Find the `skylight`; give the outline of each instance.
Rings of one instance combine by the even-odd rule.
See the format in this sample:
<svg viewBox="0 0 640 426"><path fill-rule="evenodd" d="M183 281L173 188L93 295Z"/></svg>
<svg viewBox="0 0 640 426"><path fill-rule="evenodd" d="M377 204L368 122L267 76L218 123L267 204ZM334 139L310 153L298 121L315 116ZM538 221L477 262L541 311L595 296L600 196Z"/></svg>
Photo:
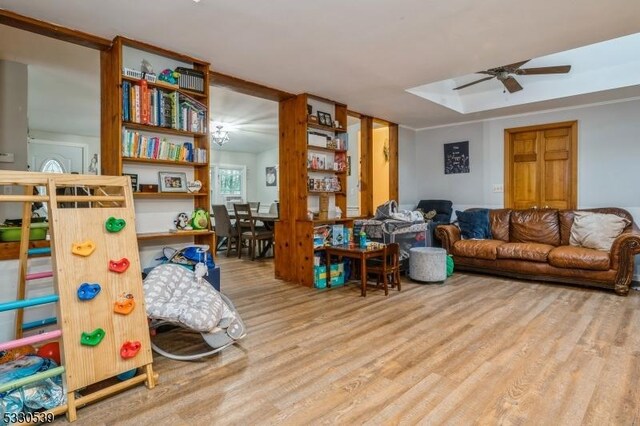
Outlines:
<svg viewBox="0 0 640 426"><path fill-rule="evenodd" d="M640 33L623 37L541 57L530 60L522 68L542 67L561 65L571 65L571 71L567 74L525 75L514 76L524 89L514 93L509 93L498 79L494 78L459 90L452 90L456 87L478 80L488 75L476 73L410 88L405 91L464 114L590 93L636 85L640 84L640 45ZM497 67L505 64L494 64Z"/></svg>

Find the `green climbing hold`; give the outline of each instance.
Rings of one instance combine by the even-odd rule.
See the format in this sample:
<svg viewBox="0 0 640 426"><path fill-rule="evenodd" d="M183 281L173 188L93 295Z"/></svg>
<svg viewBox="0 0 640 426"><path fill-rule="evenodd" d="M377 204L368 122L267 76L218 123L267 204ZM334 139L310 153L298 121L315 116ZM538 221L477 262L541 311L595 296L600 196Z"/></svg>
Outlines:
<svg viewBox="0 0 640 426"><path fill-rule="evenodd" d="M446 273L447 277L451 276L453 274L454 270L454 263L452 255L447 255L446 266Z"/></svg>
<svg viewBox="0 0 640 426"><path fill-rule="evenodd" d="M117 219L114 217L109 217L105 223L105 227L108 232L116 233L122 230L126 225L126 221L123 219Z"/></svg>
<svg viewBox="0 0 640 426"><path fill-rule="evenodd" d="M81 344L88 346L96 346L102 341L105 336L105 332L102 328L98 328L93 331L89 333L85 332L82 332L81 337Z"/></svg>

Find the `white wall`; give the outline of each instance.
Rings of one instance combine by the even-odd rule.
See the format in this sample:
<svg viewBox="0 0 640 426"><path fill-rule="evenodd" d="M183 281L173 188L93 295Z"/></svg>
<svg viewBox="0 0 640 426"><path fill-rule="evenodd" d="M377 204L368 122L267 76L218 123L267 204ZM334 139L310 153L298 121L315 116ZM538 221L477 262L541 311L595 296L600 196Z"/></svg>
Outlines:
<svg viewBox="0 0 640 426"><path fill-rule="evenodd" d="M400 209L404 209L411 210L416 207L418 199L418 186L415 176L416 158L415 160L416 148L416 131L412 129L400 126L398 132L398 174L399 188L398 201Z"/></svg>
<svg viewBox="0 0 640 426"><path fill-rule="evenodd" d="M640 99L625 101L488 120L479 122L421 130L416 132L415 155L415 164L402 161L407 157L401 152L400 171L408 166L419 184L415 199L440 198L453 200L455 210L482 206L492 208L503 206L503 194L492 192L493 184L502 184L504 176L504 129L525 126L573 120L578 120L578 208L614 206L626 209L640 222L640 188L636 171L640 157ZM469 140L470 158L470 174L443 175L443 143Z"/></svg>
<svg viewBox="0 0 640 426"><path fill-rule="evenodd" d="M0 153L14 153L14 162L10 163L0 162L0 170L10 170L27 171L27 115L28 93L28 73L27 66L16 62L0 60ZM7 218L20 217L22 209L20 203L5 203L0 206L0 222Z"/></svg>
<svg viewBox="0 0 640 426"><path fill-rule="evenodd" d="M279 148L275 146L275 148L256 154L256 173L254 173L255 195L255 201L260 201L261 205L261 211L267 211L270 206L275 200L279 200L279 187L280 181L279 158ZM277 165L277 186L266 186L266 167L273 167Z"/></svg>
<svg viewBox="0 0 640 426"><path fill-rule="evenodd" d="M360 151L359 146L361 126L360 119L357 123L349 125L347 129L348 133L348 150L347 154L351 159L351 174L347 176L347 208L350 216L351 214L359 215L360 202L359 195L360 190L359 186L360 180Z"/></svg>

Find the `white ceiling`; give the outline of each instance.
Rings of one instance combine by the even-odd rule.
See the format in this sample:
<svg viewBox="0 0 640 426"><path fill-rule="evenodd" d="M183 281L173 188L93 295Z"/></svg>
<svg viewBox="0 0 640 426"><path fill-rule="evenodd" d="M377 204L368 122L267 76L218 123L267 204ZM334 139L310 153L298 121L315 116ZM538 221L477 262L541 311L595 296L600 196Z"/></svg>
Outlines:
<svg viewBox="0 0 640 426"><path fill-rule="evenodd" d="M210 106L211 116L214 123L210 130L215 131L218 124L223 125L223 131L229 131L229 142L220 148L212 144L212 148L227 151L236 151L257 153L277 148L279 139L278 132L278 102L259 98L235 92L219 87L211 87L210 94Z"/></svg>
<svg viewBox="0 0 640 426"><path fill-rule="evenodd" d="M526 75L517 75L513 76L524 89L510 94L496 77L458 90L454 88L486 78L492 78L484 74L473 73L459 78L443 80L409 89L409 92L462 113L485 111L504 107L567 97L583 94L639 85L640 81L640 40L640 33L618 38L533 59L518 68L526 70L528 68L571 65L570 72L565 74Z"/></svg>
<svg viewBox="0 0 640 426"><path fill-rule="evenodd" d="M29 128L53 132L95 137L99 137L100 129L100 56L98 51L5 26L0 25L0 59L27 64L28 86L28 105L27 112Z"/></svg>
<svg viewBox="0 0 640 426"><path fill-rule="evenodd" d="M347 103L351 109L415 128L609 100L640 95L640 86L612 90L464 115L407 93L404 89L526 59L538 57L634 33L640 32L640 2L636 0L537 0L487 0L480 2L476 0L376 0L347 2L339 0L308 1L282 0L247 2L216 0L157 0L150 2L123 0L57 0L26 2L22 0L0 0L0 7L109 38L121 34L210 61L215 70L294 93L310 92Z"/></svg>

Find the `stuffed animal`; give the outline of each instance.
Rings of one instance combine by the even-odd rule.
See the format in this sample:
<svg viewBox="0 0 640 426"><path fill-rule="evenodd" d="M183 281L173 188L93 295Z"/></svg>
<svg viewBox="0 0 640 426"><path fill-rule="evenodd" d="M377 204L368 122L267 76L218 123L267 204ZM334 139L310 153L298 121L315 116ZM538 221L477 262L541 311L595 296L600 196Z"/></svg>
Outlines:
<svg viewBox="0 0 640 426"><path fill-rule="evenodd" d="M191 226L195 229L208 229L209 219L209 214L205 209L201 208L197 208L192 215L191 222Z"/></svg>
<svg viewBox="0 0 640 426"><path fill-rule="evenodd" d="M180 73L177 72L170 69L165 69L159 74L158 79L162 81L164 81L171 84L177 84L180 77Z"/></svg>
<svg viewBox="0 0 640 426"><path fill-rule="evenodd" d="M207 267L204 263L200 262L195 265L195 269L194 273L196 277L199 284L202 284L203 278L204 276L208 275L208 272Z"/></svg>
<svg viewBox="0 0 640 426"><path fill-rule="evenodd" d="M180 230L191 229L189 225L190 220L188 215L186 214L188 213L180 212L174 222L176 229Z"/></svg>

